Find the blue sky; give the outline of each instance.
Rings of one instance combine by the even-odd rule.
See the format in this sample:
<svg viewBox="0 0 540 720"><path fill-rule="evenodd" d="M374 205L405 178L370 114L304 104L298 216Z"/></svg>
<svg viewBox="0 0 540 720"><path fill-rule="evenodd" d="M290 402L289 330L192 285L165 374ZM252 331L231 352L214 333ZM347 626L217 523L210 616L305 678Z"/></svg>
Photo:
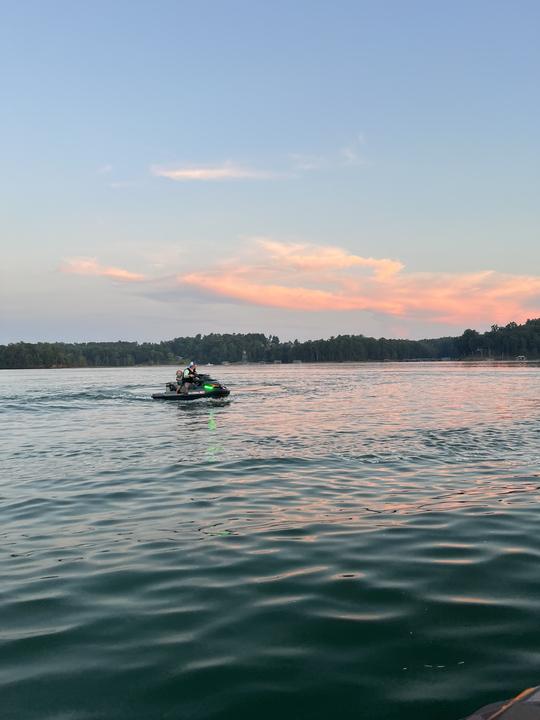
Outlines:
<svg viewBox="0 0 540 720"><path fill-rule="evenodd" d="M1 193L3 198L0 342L23 340L158 339L210 331L263 331L289 338L323 337L342 332L417 337L455 333L540 315L539 160L540 3L534 2L257 2L51 2L5 2L0 12L0 59L3 72ZM399 269L380 275L385 261L399 262Z"/></svg>

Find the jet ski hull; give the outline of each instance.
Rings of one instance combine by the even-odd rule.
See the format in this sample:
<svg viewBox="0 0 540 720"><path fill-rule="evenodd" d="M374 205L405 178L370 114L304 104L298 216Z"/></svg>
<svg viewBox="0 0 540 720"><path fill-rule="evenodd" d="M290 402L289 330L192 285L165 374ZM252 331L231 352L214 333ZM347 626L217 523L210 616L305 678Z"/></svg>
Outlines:
<svg viewBox="0 0 540 720"><path fill-rule="evenodd" d="M153 399L177 402L187 402L204 399L220 398L227 397L231 391L224 387L210 391L203 390L199 391L192 391L188 393L177 393L174 391L168 391L161 393L155 393L151 395Z"/></svg>

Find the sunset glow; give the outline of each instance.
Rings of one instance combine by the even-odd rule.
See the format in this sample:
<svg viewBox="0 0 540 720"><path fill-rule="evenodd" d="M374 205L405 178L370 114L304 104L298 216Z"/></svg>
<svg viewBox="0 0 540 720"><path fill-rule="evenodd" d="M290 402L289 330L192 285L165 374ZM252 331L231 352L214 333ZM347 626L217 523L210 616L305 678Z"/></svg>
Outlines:
<svg viewBox="0 0 540 720"><path fill-rule="evenodd" d="M138 282L144 280L145 276L141 274L132 272L122 268L100 265L95 258L76 258L65 261L60 268L61 272L69 274L88 275L100 276L122 281L127 282Z"/></svg>
<svg viewBox="0 0 540 720"><path fill-rule="evenodd" d="M172 333L269 332L294 341L341 334L418 339L441 337L540 316L540 259L538 193L538 6L492 8L485 0L463 11L399 3L293 4L278 10L271 2L241 6L169 3L161 13L144 4L131 7L122 0L97 13L92 4L61 2L48 10L48 3L13 3L0 29L5 67L17 68L4 79L7 102L2 198L7 209L2 228L3 254L0 266L0 343L91 338L160 341Z"/></svg>
<svg viewBox="0 0 540 720"><path fill-rule="evenodd" d="M511 275L487 271L475 273L408 273L399 261L385 259L365 258L348 254L342 248L293 245L268 241L257 241L261 252L258 265L242 265L240 260L227 262L223 266L178 276L178 283L192 286L216 296L262 306L309 311L341 311L364 310L396 316L415 318L430 318L443 323L484 323L494 319L522 321L531 315L531 310L540 297L540 276ZM359 272L366 267L373 271L369 275ZM295 271L292 283L290 271Z"/></svg>

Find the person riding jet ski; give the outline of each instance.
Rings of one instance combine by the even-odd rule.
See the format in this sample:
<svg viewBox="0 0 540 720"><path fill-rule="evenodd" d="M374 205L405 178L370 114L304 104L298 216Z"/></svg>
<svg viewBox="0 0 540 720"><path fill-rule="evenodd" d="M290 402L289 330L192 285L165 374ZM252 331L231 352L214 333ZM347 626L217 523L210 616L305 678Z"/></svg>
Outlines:
<svg viewBox="0 0 540 720"><path fill-rule="evenodd" d="M178 370L176 374L177 382L177 393L187 394L191 388L193 384L199 380L199 376L197 372L197 365L193 361L182 371Z"/></svg>
<svg viewBox="0 0 540 720"><path fill-rule="evenodd" d="M152 398L158 400L163 400L180 402L193 400L222 398L227 397L230 393L229 389L218 381L205 374L198 374L195 363L191 362L184 370L178 369L176 372L176 382L165 382L165 392L152 393Z"/></svg>

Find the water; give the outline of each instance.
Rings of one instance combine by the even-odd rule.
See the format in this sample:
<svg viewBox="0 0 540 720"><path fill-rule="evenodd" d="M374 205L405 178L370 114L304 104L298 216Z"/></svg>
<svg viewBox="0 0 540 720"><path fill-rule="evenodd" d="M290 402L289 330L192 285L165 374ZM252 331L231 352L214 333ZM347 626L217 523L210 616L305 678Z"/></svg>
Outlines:
<svg viewBox="0 0 540 720"><path fill-rule="evenodd" d="M2 474L0 482L0 701L4 720L263 719L336 718L456 720L487 701L502 699L540 681L540 368L531 365L391 364L218 367L211 371L232 388L231 403L178 406L148 399L174 373L171 367L0 372Z"/></svg>

